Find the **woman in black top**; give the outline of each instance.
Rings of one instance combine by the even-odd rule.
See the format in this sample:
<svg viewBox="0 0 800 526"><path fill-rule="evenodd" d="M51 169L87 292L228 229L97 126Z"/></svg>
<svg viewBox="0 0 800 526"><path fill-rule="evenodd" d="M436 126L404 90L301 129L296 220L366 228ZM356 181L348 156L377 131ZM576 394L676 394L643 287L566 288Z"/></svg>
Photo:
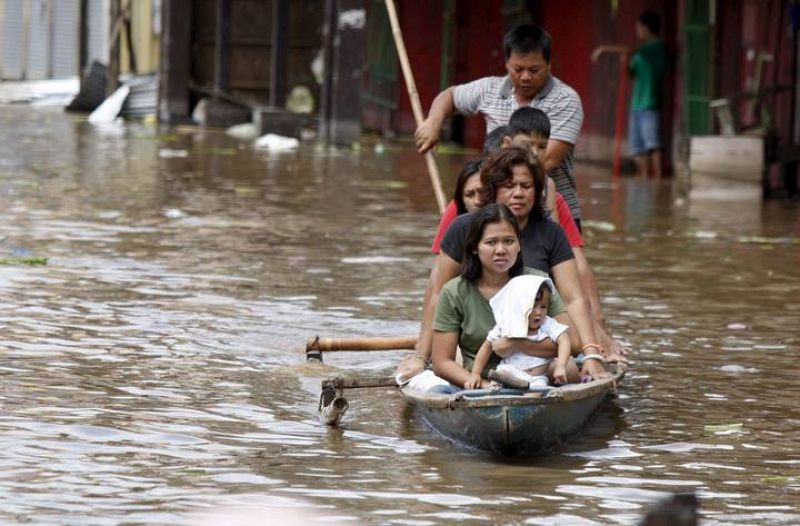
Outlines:
<svg viewBox="0 0 800 526"><path fill-rule="evenodd" d="M600 354L601 349L595 336L587 300L583 294L573 253L562 229L558 224L546 219L543 212L542 193L545 175L541 164L526 151L512 146L489 157L481 166L481 181L488 195L487 201L507 205L518 220L522 236L522 257L525 266L538 269L550 274L567 307L568 314L558 321L570 327L570 337L573 343L573 353ZM441 245L441 250L434 263L426 292L419 340L416 353L401 363L397 371L407 378L419 373L431 357L432 323L440 290L445 283L458 275L463 257L464 242L472 214L465 214L457 218L447 231ZM597 378L607 375L602 360L585 360L582 375ZM551 343L515 342L514 348L536 352L543 350L541 345L555 345ZM501 351L511 347L511 341L495 342L494 348Z"/></svg>

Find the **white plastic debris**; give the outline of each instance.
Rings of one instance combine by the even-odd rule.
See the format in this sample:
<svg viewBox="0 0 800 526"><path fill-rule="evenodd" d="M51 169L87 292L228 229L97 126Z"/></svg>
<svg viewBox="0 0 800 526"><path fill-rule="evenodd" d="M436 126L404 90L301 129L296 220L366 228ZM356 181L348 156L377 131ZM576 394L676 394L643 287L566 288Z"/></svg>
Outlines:
<svg viewBox="0 0 800 526"><path fill-rule="evenodd" d="M299 145L299 140L295 138L282 136L274 134L267 134L255 140L255 148L272 150L274 151L289 150L296 149Z"/></svg>
<svg viewBox="0 0 800 526"><path fill-rule="evenodd" d="M164 216L170 219L178 219L182 218L186 216L186 213L179 209L168 209L164 211Z"/></svg>
<svg viewBox="0 0 800 526"><path fill-rule="evenodd" d="M188 157L189 153L187 150L183 150L163 148L159 150L159 157L163 159L180 158L184 158Z"/></svg>
<svg viewBox="0 0 800 526"><path fill-rule="evenodd" d="M126 85L122 85L88 116L88 122L94 124L106 124L114 122L121 110L124 103L130 92L130 87Z"/></svg>
<svg viewBox="0 0 800 526"><path fill-rule="evenodd" d="M255 124L251 123L245 123L232 126L226 129L226 134L234 138L244 140L254 140L258 135L258 131Z"/></svg>

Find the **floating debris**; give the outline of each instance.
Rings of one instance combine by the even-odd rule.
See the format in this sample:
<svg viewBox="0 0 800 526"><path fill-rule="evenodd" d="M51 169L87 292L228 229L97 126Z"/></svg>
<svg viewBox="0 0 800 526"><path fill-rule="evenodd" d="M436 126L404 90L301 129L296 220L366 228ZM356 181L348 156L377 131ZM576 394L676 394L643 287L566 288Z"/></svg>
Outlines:
<svg viewBox="0 0 800 526"><path fill-rule="evenodd" d="M186 217L186 213L179 209L169 209L165 211L164 212L164 216L170 219L179 219L185 217Z"/></svg>
<svg viewBox="0 0 800 526"><path fill-rule="evenodd" d="M734 423L732 424L706 425L703 427L704 435L730 435L739 434L743 432L743 423Z"/></svg>
<svg viewBox="0 0 800 526"><path fill-rule="evenodd" d="M732 330L744 330L748 328L746 324L740 323L731 323L727 325L727 329Z"/></svg>
<svg viewBox="0 0 800 526"><path fill-rule="evenodd" d="M616 230L616 226L612 223L605 221L582 220L581 225L587 228L608 232L612 232Z"/></svg>
<svg viewBox="0 0 800 526"><path fill-rule="evenodd" d="M718 233L711 231L703 231L702 230L694 232L694 237L700 239L715 239L718 237Z"/></svg>
<svg viewBox="0 0 800 526"><path fill-rule="evenodd" d="M130 92L130 87L126 85L122 85L97 108L89 115L88 122L92 124L108 124L114 122L119 115L123 105Z"/></svg>
<svg viewBox="0 0 800 526"><path fill-rule="evenodd" d="M735 364L729 364L721 367L720 366L720 370L727 373L752 373L760 371L755 368L748 368L741 365Z"/></svg>
<svg viewBox="0 0 800 526"><path fill-rule="evenodd" d="M227 148L221 147L219 148L200 148L192 151L197 154L203 154L217 156L232 156L237 154L238 150L235 148Z"/></svg>
<svg viewBox="0 0 800 526"><path fill-rule="evenodd" d="M792 476L787 476L777 475L775 476L770 476L762 478L763 482L771 483L784 484L792 484L800 481L800 477Z"/></svg>
<svg viewBox="0 0 800 526"><path fill-rule="evenodd" d="M245 123L232 126L226 129L226 135L243 140L255 140L258 136L258 131L256 125L253 123Z"/></svg>
<svg viewBox="0 0 800 526"><path fill-rule="evenodd" d="M761 244L773 245L776 244L800 244L800 239L796 238L784 237L772 238L760 236L742 236L737 238L738 241L742 243Z"/></svg>
<svg viewBox="0 0 800 526"><path fill-rule="evenodd" d="M180 158L185 158L189 156L189 152L187 150L171 149L163 148L159 150L159 158L165 159Z"/></svg>
<svg viewBox="0 0 800 526"><path fill-rule="evenodd" d="M406 257L380 256L365 256L363 257L348 257L342 258L341 262L349 264L373 264L394 263L411 261L411 259Z"/></svg>
<svg viewBox="0 0 800 526"><path fill-rule="evenodd" d="M296 149L299 145L299 140L292 137L287 137L275 134L267 134L255 140L255 148L266 149L276 151L282 151Z"/></svg>
<svg viewBox="0 0 800 526"><path fill-rule="evenodd" d="M19 265L36 266L47 265L49 259L45 257L25 256L11 256L9 257L0 257L0 265Z"/></svg>

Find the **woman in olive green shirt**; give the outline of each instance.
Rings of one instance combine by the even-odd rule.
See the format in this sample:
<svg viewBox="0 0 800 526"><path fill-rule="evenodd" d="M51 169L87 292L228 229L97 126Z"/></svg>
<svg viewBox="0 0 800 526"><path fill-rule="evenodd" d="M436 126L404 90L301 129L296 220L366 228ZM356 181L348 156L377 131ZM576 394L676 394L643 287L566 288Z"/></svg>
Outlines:
<svg viewBox="0 0 800 526"><path fill-rule="evenodd" d="M442 289L436 309L432 347L432 363L436 375L462 388L469 377L475 355L495 322L489 301L511 278L520 275L525 271L520 254L520 234L516 217L506 205L489 204L474 213L465 242L465 253L460 276L449 281ZM501 357L511 352L510 345L501 340L493 344L494 353L483 373L482 388L490 384L485 378L489 370L495 368ZM544 357L554 357L557 351L553 342L545 341L533 352ZM563 302L554 300L551 304L550 316L556 316L565 312ZM456 351L458 347L462 351L463 365L456 363Z"/></svg>

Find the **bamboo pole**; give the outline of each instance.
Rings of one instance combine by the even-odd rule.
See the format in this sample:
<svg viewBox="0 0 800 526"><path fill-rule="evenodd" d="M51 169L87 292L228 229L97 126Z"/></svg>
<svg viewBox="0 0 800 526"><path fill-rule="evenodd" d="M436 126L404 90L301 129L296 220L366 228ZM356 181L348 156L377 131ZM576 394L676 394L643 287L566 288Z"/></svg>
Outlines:
<svg viewBox="0 0 800 526"><path fill-rule="evenodd" d="M363 377L333 377L322 381L320 386L324 389L326 388L341 389L353 389L377 387L397 387L397 382L394 376L367 376Z"/></svg>
<svg viewBox="0 0 800 526"><path fill-rule="evenodd" d="M321 338L317 337L307 339L306 351L322 351L326 352L337 351L358 351L381 350L397 350L414 349L417 341L417 337L386 337L364 338Z"/></svg>
<svg viewBox="0 0 800 526"><path fill-rule="evenodd" d="M386 5L394 39L404 78L411 102L412 108L417 126L423 122L424 117L410 64L397 17L395 5L393 0L385 0ZM425 155L426 162L429 174L440 213L444 212L446 205L446 200L436 162L431 151L427 151Z"/></svg>

